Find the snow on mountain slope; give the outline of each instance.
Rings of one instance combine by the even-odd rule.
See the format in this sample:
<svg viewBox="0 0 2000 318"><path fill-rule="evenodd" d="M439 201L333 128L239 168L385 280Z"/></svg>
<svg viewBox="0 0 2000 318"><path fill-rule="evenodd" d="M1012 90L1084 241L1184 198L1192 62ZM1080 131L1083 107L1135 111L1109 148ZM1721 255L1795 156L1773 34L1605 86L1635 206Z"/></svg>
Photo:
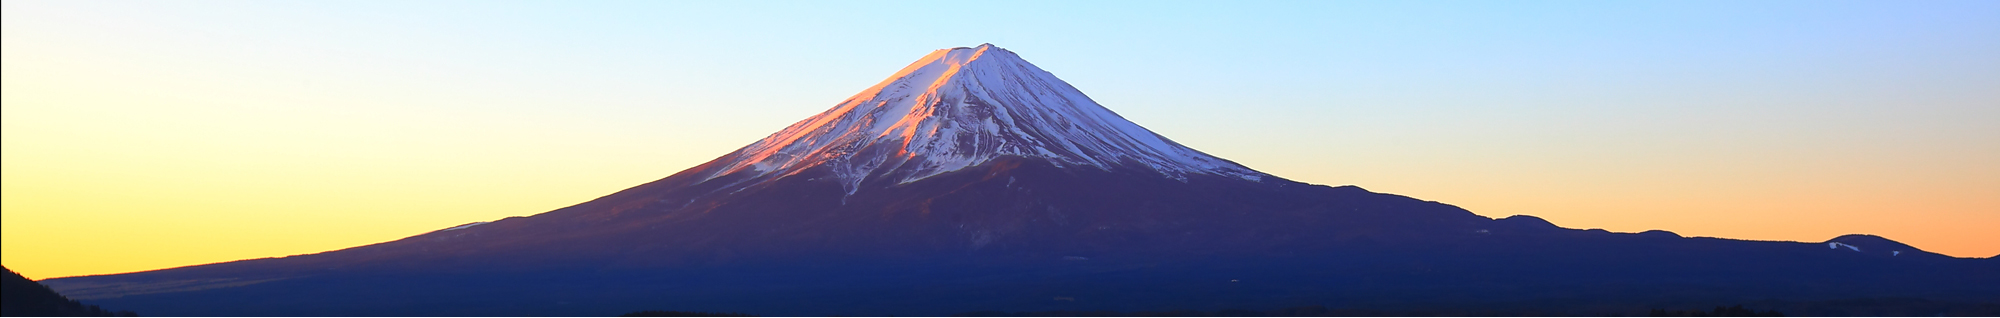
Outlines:
<svg viewBox="0 0 2000 318"><path fill-rule="evenodd" d="M1175 143L1127 120L1096 103L1075 88L1004 49L988 45L937 50L872 87L818 115L806 119L733 153L735 160L709 172L704 180L747 171L754 176L737 182L765 180L797 174L809 168L826 166L851 195L864 180L883 176L905 183L976 165L1004 156L1043 158L1059 166L1105 169L1140 169L1183 181L1190 174L1203 174L1257 181L1265 174Z"/></svg>

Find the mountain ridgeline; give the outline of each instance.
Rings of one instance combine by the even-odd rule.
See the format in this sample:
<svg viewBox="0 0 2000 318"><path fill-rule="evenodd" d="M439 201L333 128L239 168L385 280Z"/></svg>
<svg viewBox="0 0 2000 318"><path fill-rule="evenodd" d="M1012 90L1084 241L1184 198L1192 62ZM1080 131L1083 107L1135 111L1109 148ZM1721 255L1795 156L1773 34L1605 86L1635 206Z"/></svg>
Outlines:
<svg viewBox="0 0 2000 318"><path fill-rule="evenodd" d="M125 274L54 279L43 282L72 297L155 315L252 316L611 315L648 309L776 315L946 315L969 312L1129 312L1318 306L1396 312L1413 308L1575 308L1581 315L1602 308L1689 308L1772 299L1795 301L1890 297L1972 302L2000 299L2000 269L1991 259L1956 259L1870 235L1849 235L1814 244L1683 237L1666 231L1624 233L1560 228L1531 215L1492 219L1452 206L1348 186L1333 187L1294 182L1186 147L1124 119L1011 51L983 45L935 51L865 91L749 146L665 178L547 213L462 225L388 242L315 254L241 261Z"/></svg>

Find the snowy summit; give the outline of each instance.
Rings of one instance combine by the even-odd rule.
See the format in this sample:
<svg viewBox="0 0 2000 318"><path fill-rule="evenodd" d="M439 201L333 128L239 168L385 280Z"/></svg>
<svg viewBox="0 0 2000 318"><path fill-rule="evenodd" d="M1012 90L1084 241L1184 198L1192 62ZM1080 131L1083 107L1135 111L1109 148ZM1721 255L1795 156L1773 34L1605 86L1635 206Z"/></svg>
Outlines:
<svg viewBox="0 0 2000 318"><path fill-rule="evenodd" d="M1181 180L1196 173L1259 181L1265 174L1181 145L1129 121L1097 103L1072 86L1005 49L985 44L978 46L936 50L880 82L820 114L801 121L729 155L734 159L708 173L705 180L747 171L755 176L749 180L767 180L795 174L824 165L852 194L863 180L892 177L901 184L977 165L1005 156L1042 158L1060 167L1088 167L1106 170L1137 169Z"/></svg>

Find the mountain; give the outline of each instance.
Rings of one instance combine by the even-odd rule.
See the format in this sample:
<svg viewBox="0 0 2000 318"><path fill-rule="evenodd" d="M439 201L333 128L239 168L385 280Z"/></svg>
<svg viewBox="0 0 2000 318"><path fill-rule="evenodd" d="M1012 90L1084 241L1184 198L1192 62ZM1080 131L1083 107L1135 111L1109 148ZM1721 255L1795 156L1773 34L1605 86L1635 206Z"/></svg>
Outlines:
<svg viewBox="0 0 2000 318"><path fill-rule="evenodd" d="M1234 177L1255 181L1265 174L1178 144L1127 120L1089 99L1082 92L1006 50L987 44L978 47L938 50L823 113L797 123L728 156L725 164L701 172L707 180L742 173L736 184L761 183L822 168L850 194L859 190L862 182L872 178L889 178L903 184L988 163L1006 157L1030 157L1061 168L1087 168L1151 172L1181 181L1191 174Z"/></svg>
<svg viewBox="0 0 2000 318"><path fill-rule="evenodd" d="M1181 145L1118 116L1051 74L1002 48L983 46L938 50L828 110L710 162L594 200L536 215L464 224L389 242L315 254L222 263L125 274L51 279L43 283L74 297L160 315L249 316L606 315L648 310L789 315L938 315L987 310L1014 312L1268 309L1307 306L1393 310L1455 308L1474 313L1564 308L1570 314L1643 314L1647 308L1700 308L1739 300L1913 297L1951 301L1984 301L2000 295L2000 273L1990 261L1950 258L1874 236L1845 236L1821 243L1766 242L1684 237L1664 230L1633 233L1564 229L1531 215L1492 219L1453 206L1346 186L1309 185L1270 175Z"/></svg>

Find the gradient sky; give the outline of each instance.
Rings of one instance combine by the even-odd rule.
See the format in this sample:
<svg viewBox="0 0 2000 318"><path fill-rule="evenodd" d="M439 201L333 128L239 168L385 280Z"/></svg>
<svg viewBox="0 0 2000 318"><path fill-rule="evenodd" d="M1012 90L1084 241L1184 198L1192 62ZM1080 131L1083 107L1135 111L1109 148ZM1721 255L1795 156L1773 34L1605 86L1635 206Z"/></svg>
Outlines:
<svg viewBox="0 0 2000 318"><path fill-rule="evenodd" d="M838 103L934 49L995 43L1060 76L1126 118L1194 148L1296 181L1363 188L1449 203L1492 218L1531 213L1566 227L1632 232L1659 228L1691 236L1818 242L1846 233L1872 233L1957 257L2000 255L2000 3L1999 1L1154 2L909 2L5 1L0 89L1 180L0 263L35 279L111 273L318 252L386 241L469 222L540 213L666 176L734 150Z"/></svg>

